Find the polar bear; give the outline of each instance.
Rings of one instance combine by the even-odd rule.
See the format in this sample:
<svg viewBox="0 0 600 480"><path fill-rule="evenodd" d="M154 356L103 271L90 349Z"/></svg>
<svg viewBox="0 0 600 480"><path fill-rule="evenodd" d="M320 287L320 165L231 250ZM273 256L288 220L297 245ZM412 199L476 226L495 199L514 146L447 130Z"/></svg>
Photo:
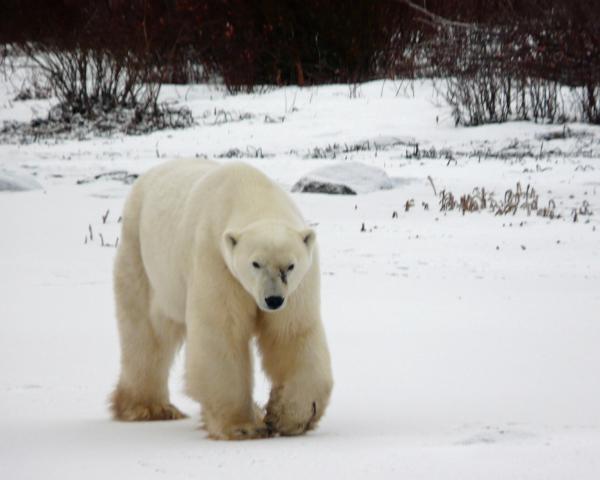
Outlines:
<svg viewBox="0 0 600 480"><path fill-rule="evenodd" d="M201 404L203 424L210 437L216 439L240 439L264 437L276 434L297 435L314 428L327 407L333 383L328 347L320 315L320 274L315 232L308 227L291 198L260 171L243 163L218 164L207 160L173 160L150 170L135 182L124 208L121 240L118 247L114 270L114 284L121 352L121 371L117 386L111 398L111 407L115 419L132 421L177 419L185 416L169 402L168 377L174 354L186 339L185 380L187 393ZM273 385L265 413L252 401L253 371L250 341L257 338L263 369Z"/></svg>

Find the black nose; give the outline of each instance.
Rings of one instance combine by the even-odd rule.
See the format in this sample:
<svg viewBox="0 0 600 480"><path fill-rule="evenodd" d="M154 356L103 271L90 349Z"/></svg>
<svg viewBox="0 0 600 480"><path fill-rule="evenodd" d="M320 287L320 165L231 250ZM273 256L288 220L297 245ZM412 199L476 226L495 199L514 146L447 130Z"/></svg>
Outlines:
<svg viewBox="0 0 600 480"><path fill-rule="evenodd" d="M283 303L284 301L283 297L279 296L270 296L265 298L265 301L267 305L270 309L275 310L279 308Z"/></svg>

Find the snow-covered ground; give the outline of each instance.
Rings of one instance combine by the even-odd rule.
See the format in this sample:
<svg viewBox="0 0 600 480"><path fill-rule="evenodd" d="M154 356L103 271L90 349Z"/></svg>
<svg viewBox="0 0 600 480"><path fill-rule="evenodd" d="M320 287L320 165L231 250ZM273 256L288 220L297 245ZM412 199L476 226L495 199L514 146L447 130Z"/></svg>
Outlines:
<svg viewBox="0 0 600 480"><path fill-rule="evenodd" d="M44 189L22 192L0 192L0 479L63 478L324 478L489 479L600 479L600 128L581 125L551 126L523 122L472 128L455 128L449 111L428 82L406 88L388 81L360 85L355 97L347 86L276 89L263 94L228 96L218 89L199 86L165 88L164 99L190 106L199 124L187 130L157 132L146 136L0 145L0 174L33 176ZM331 349L336 384L331 405L318 430L302 437L242 442L211 442L199 428L199 407L182 394L182 359L177 360L172 381L172 401L191 416L184 421L128 424L110 421L105 402L118 374L117 334L111 290L111 270L120 212L130 185L122 180L169 158L196 155L221 156L224 162L237 158L253 163L288 189L303 175L316 168L350 160L385 169L395 188L356 196L292 194L317 231L322 252L323 314ZM451 191L458 198L482 186L499 200L519 182L537 189L540 210L554 200L556 220L520 210L515 214L441 212L433 189ZM45 110L47 101L13 102L14 88L6 81L0 87L0 120L24 120ZM269 389L259 371L255 395L264 403Z"/></svg>

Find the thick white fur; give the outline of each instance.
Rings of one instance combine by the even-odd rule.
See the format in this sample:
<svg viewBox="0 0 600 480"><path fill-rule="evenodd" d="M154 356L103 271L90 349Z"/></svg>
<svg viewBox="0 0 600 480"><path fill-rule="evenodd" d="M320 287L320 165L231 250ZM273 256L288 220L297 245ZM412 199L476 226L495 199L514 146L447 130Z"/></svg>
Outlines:
<svg viewBox="0 0 600 480"><path fill-rule="evenodd" d="M186 338L186 384L189 395L201 403L205 428L213 439L255 438L273 434L296 435L314 427L326 408L332 387L330 359L320 315L320 272L314 232L308 228L290 197L258 170L241 163L222 165L203 160L175 160L154 168L137 180L126 203L114 272L115 293L121 345L121 375L112 399L112 409L116 418L124 420L179 419L182 415L169 401L167 381L174 354ZM250 343L253 336L257 337L264 370L273 384L265 414L252 401L253 376ZM263 299L271 294L286 298L282 308L270 312Z"/></svg>

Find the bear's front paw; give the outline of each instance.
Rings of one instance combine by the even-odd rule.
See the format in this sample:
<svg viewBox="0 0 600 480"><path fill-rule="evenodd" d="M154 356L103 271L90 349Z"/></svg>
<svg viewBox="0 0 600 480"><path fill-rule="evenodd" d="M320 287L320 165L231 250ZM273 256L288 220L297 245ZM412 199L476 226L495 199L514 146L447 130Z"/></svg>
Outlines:
<svg viewBox="0 0 600 480"><path fill-rule="evenodd" d="M263 423L249 423L251 422L237 425L233 425L222 430L221 431L209 432L209 437L218 440L245 440L267 438L271 436L271 430Z"/></svg>
<svg viewBox="0 0 600 480"><path fill-rule="evenodd" d="M204 427L208 432L209 438L217 440L244 440L266 438L272 436L272 431L263 420L264 411L254 404L253 413L253 419L246 421L240 421L232 422L228 419L203 412L203 419Z"/></svg>
<svg viewBox="0 0 600 480"><path fill-rule="evenodd" d="M285 436L300 435L314 428L316 424L323 412L324 405L318 399L302 394L298 394L294 395L292 389L280 386L272 389L270 397L266 410L265 422L272 431Z"/></svg>

